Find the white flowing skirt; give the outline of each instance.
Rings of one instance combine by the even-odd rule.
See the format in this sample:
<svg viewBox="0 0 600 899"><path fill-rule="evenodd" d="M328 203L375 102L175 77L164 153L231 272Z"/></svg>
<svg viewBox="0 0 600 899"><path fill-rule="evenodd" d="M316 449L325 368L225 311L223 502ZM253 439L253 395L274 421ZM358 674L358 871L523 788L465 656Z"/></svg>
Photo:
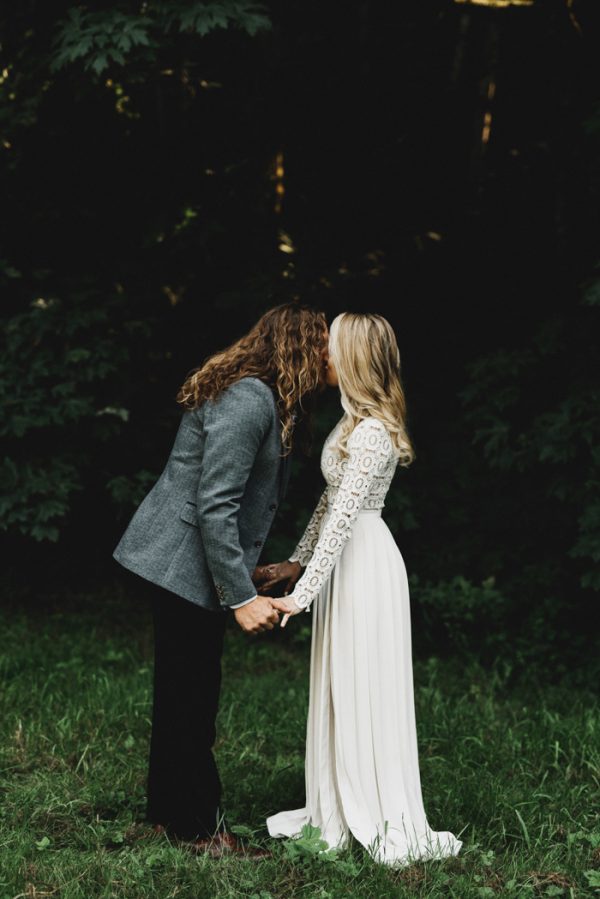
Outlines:
<svg viewBox="0 0 600 899"><path fill-rule="evenodd" d="M397 546L379 511L364 511L360 513L330 579L313 604L313 622L305 770L306 804L303 808L281 812L266 819L272 837L296 837L307 822L318 828L330 847L345 847L350 833L381 863L404 866L414 860L455 856L463 844L451 833L430 830L422 801L414 704L409 593L405 564Z"/></svg>

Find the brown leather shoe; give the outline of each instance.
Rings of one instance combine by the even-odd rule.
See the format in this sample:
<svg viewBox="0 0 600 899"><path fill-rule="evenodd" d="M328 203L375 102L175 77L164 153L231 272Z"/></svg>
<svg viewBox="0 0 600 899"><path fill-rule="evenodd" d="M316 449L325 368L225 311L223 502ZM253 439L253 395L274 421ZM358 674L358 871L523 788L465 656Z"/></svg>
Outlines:
<svg viewBox="0 0 600 899"><path fill-rule="evenodd" d="M227 856L234 855L253 860L259 860L272 857L272 853L266 849L250 848L244 847L242 843L232 834L220 832L211 837L190 842L185 840L183 844L192 851L199 854L206 853L213 858L218 859Z"/></svg>

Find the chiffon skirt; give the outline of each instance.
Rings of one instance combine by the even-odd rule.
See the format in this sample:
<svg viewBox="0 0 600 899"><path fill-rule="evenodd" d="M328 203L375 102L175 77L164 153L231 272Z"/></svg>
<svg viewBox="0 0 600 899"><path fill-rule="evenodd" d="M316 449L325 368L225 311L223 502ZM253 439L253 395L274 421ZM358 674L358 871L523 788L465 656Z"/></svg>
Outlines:
<svg viewBox="0 0 600 899"><path fill-rule="evenodd" d="M409 593L405 563L380 512L361 511L330 579L313 604L313 623L305 769L306 805L302 808L281 812L266 819L272 837L296 837L307 822L318 828L330 847L345 847L351 833L378 862L399 866L418 860L457 855L462 844L451 832L433 832L427 822L421 791L413 686Z"/></svg>

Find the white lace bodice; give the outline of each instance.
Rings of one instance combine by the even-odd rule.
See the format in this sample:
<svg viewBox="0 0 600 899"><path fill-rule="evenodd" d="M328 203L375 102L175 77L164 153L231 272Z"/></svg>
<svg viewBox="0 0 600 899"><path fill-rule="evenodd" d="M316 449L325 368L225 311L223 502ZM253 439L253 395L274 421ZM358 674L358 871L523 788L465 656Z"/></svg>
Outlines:
<svg viewBox="0 0 600 899"><path fill-rule="evenodd" d="M347 442L348 456L343 458L335 446L341 420L325 441L321 458L321 469L327 485L299 543L290 557L290 561L297 561L307 568L290 596L300 608L308 609L328 579L345 544L350 538L355 520L361 510L381 510L399 460L388 432L382 422L374 418L367 418L360 421L350 435ZM328 509L330 513L321 532L321 522Z"/></svg>

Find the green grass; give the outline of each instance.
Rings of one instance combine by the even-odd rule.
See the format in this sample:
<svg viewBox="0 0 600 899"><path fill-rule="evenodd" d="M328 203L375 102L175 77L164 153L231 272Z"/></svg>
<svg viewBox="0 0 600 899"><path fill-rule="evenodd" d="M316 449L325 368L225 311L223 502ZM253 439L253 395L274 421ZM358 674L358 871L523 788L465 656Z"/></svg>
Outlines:
<svg viewBox="0 0 600 899"><path fill-rule="evenodd" d="M105 590L94 597L49 598L37 609L12 601L0 614L0 899L55 896L67 899L100 897L214 899L218 897L396 897L591 896L600 882L599 768L600 716L593 692L532 682L514 685L501 673L432 660L417 664L415 674L422 779L426 808L432 827L460 832L465 845L458 859L415 865L395 871L375 865L357 845L332 860L273 840L274 858L261 862L196 858L163 837L151 836L143 822L152 656L150 618L142 603ZM263 819L272 812L303 803L303 746L307 693L307 647L290 632L251 640L231 628L228 634L217 753L225 788L229 823L258 843L268 843Z"/></svg>

